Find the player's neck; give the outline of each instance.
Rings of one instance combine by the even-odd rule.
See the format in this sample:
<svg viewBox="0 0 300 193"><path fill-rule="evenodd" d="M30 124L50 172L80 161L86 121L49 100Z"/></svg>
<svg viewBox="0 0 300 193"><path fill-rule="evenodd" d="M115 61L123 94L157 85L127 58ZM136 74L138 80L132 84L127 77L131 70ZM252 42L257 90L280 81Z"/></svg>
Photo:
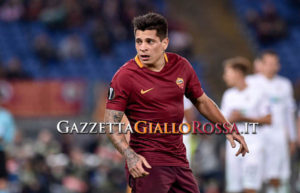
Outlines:
<svg viewBox="0 0 300 193"><path fill-rule="evenodd" d="M162 57L160 57L157 61L152 64L145 64L147 65L143 64L143 65L150 70L156 72L160 72L163 68L165 65L165 59L163 54Z"/></svg>
<svg viewBox="0 0 300 193"><path fill-rule="evenodd" d="M241 91L247 88L247 85L245 79L244 79L240 81L237 81L237 83L235 87L239 90Z"/></svg>
<svg viewBox="0 0 300 193"><path fill-rule="evenodd" d="M274 74L270 74L264 73L263 75L268 79L270 80L274 78L276 76Z"/></svg>

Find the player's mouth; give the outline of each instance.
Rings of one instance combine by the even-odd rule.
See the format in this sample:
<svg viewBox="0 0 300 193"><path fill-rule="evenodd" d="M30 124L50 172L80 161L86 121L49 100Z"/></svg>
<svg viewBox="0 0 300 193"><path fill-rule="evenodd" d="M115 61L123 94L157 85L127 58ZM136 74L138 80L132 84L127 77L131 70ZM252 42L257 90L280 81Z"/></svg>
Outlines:
<svg viewBox="0 0 300 193"><path fill-rule="evenodd" d="M150 59L150 55L140 55L141 60L146 61L148 61Z"/></svg>

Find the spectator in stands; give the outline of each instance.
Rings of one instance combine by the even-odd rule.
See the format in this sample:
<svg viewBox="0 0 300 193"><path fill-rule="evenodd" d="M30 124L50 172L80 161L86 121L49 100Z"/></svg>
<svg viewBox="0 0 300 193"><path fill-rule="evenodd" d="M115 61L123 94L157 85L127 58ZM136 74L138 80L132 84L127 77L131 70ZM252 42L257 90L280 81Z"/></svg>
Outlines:
<svg viewBox="0 0 300 193"><path fill-rule="evenodd" d="M138 15L147 13L148 12L154 11L155 9L155 8L152 2L147 0L141 0L134 2L137 4L138 10Z"/></svg>
<svg viewBox="0 0 300 193"><path fill-rule="evenodd" d="M6 79L10 81L21 80L28 80L32 78L29 74L22 69L22 65L20 59L16 57L12 57L8 62L6 72Z"/></svg>
<svg viewBox="0 0 300 193"><path fill-rule="evenodd" d="M87 191L88 187L86 181L87 178L88 180L88 169L85 164L84 162L85 158L83 153L81 149L76 147L71 150L70 155L70 163L67 165L66 170L66 175L65 179L63 179L64 186L68 187L66 188L77 192L81 192L83 193ZM76 185L76 186L73 185L77 184Z"/></svg>
<svg viewBox="0 0 300 193"><path fill-rule="evenodd" d="M131 32L131 22L133 18L137 15L138 15L138 7L137 3L132 0L127 0L123 1L123 9L121 15L121 19L122 23L126 26L128 32Z"/></svg>
<svg viewBox="0 0 300 193"><path fill-rule="evenodd" d="M65 39L64 38L60 44L59 51L59 55L64 59L80 59L84 57L86 50L85 52L85 48L81 39L78 35L74 34L69 36L68 35Z"/></svg>
<svg viewBox="0 0 300 193"><path fill-rule="evenodd" d="M293 5L300 6L300 0L290 0L290 1Z"/></svg>
<svg viewBox="0 0 300 193"><path fill-rule="evenodd" d="M274 5L270 3L268 3L263 6L262 14L260 15L256 12L253 10L249 10L247 13L246 18L249 24L253 26L256 31L258 39L263 43L271 43L275 41L280 39L286 35L287 29L285 22L279 15Z"/></svg>
<svg viewBox="0 0 300 193"><path fill-rule="evenodd" d="M125 27L126 27L127 33L131 34L132 28L132 24L131 22L133 18L137 15L141 15L151 11L155 10L155 6L153 5L153 1L141 0L137 1L133 0L125 0L120 2L122 2L122 9L120 13L121 14L121 18L120 19ZM130 35L128 38L132 38Z"/></svg>
<svg viewBox="0 0 300 193"><path fill-rule="evenodd" d="M97 53L110 54L110 52L111 54L113 41L109 33L105 27L104 27L105 25L102 19L100 18L99 18L93 22L91 29L91 36L95 49L99 52Z"/></svg>
<svg viewBox="0 0 300 193"><path fill-rule="evenodd" d="M111 22L109 23L114 23L120 19L119 17L120 15L120 1L118 0L105 0L107 1L103 1L103 7L105 7L105 9L102 9L103 13L103 18L106 23Z"/></svg>
<svg viewBox="0 0 300 193"><path fill-rule="evenodd" d="M68 134L64 134L66 135L61 135L59 139L59 142L61 146L62 153L67 154L65 155L70 155L71 150L75 144L74 135Z"/></svg>
<svg viewBox="0 0 300 193"><path fill-rule="evenodd" d="M62 3L64 1L56 0L46 0L45 6L42 10L39 18L40 18L41 21L48 25L48 27L53 28L63 28L65 27L66 13L67 15L66 10Z"/></svg>
<svg viewBox="0 0 300 193"><path fill-rule="evenodd" d="M175 52L188 58L191 57L192 53L192 38L189 33L188 33L183 29L174 29L172 32L171 30L169 35L170 41L170 43L169 48L171 52Z"/></svg>
<svg viewBox="0 0 300 193"><path fill-rule="evenodd" d="M7 181L7 177L8 175L6 165L6 146L13 141L16 127L15 126L14 120L10 112L5 109L1 107L0 110L0 192L6 193L8 188ZM1 92L0 95L0 103L2 103L2 97L3 97Z"/></svg>
<svg viewBox="0 0 300 193"><path fill-rule="evenodd" d="M16 21L20 19L23 13L24 9L23 5L20 0L10 0L8 1L4 1L4 3L0 8L0 20L8 22Z"/></svg>
<svg viewBox="0 0 300 193"><path fill-rule="evenodd" d="M0 61L0 80L2 80L6 78L6 74L5 69L3 66L3 64L1 60Z"/></svg>
<svg viewBox="0 0 300 193"><path fill-rule="evenodd" d="M29 1L25 1L25 8L24 19L29 21L33 21L38 20L41 10L42 12L43 5L43 1L39 0L27 0Z"/></svg>
<svg viewBox="0 0 300 193"><path fill-rule="evenodd" d="M33 157L28 159L26 163L24 165L24 171L20 177L22 182L21 193L50 193L50 180L52 177L50 171L49 173L49 168L46 163L45 158L44 156L37 154Z"/></svg>
<svg viewBox="0 0 300 193"><path fill-rule="evenodd" d="M245 16L246 18L247 23L252 26L255 27L256 27L258 21L260 17L259 13L255 10L253 9L248 9Z"/></svg>
<svg viewBox="0 0 300 193"><path fill-rule="evenodd" d="M98 11L102 9L101 2L102 1L94 0L86 0L81 3L83 3L82 6L84 15L86 19L90 19L99 17L100 15L101 17L101 13L102 12Z"/></svg>
<svg viewBox="0 0 300 193"><path fill-rule="evenodd" d="M224 163L225 150L222 139L215 135L209 136L205 135L201 135L198 141L197 148L193 158L192 165L193 171L195 171L195 175L197 178L200 190L201 193L209 192L213 192L220 193L223 188L223 183L224 175L222 169L222 163Z"/></svg>
<svg viewBox="0 0 300 193"><path fill-rule="evenodd" d="M64 2L64 6L66 10L66 23L67 27L71 28L74 27L79 27L84 23L84 19L83 10L79 1L67 0L65 1Z"/></svg>
<svg viewBox="0 0 300 193"><path fill-rule="evenodd" d="M55 140L54 139L53 135L50 131L46 129L42 129L38 134L38 136L35 144L34 151L39 154L45 156L53 154L57 154L60 153L61 149L60 148L60 144Z"/></svg>
<svg viewBox="0 0 300 193"><path fill-rule="evenodd" d="M57 54L56 50L53 45L48 35L44 34L37 36L34 41L34 49L37 55L40 59L43 65L47 65L48 63L49 62L58 60L57 59Z"/></svg>

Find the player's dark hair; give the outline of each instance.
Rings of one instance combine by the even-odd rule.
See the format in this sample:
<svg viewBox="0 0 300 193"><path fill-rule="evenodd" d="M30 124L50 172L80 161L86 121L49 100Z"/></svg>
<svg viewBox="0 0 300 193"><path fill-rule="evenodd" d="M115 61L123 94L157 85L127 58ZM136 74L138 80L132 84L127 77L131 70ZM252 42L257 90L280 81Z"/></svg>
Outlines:
<svg viewBox="0 0 300 193"><path fill-rule="evenodd" d="M257 58L261 60L261 58L262 60L264 56L269 55L278 57L277 51L276 53L274 50L265 50L263 51L259 54Z"/></svg>
<svg viewBox="0 0 300 193"><path fill-rule="evenodd" d="M237 70L243 73L244 76L248 75L251 71L251 62L247 59L243 57L233 57L235 58L231 58L224 61L223 65L226 66L227 66L234 69L235 70Z"/></svg>
<svg viewBox="0 0 300 193"><path fill-rule="evenodd" d="M161 15L157 13L152 13L152 12L147 14L139 16L138 16L133 19L134 33L136 33L136 30L142 30L140 31L151 30L156 30L157 32L157 36L162 40L168 36L168 27L167 20Z"/></svg>

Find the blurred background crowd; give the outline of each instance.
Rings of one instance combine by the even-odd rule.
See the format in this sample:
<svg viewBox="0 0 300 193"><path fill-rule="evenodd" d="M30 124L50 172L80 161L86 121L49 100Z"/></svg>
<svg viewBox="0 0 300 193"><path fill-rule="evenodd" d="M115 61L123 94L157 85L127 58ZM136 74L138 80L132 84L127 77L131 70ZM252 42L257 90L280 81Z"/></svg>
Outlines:
<svg viewBox="0 0 300 193"><path fill-rule="evenodd" d="M5 144L9 186L9 192L14 193L123 193L126 188L124 169L124 161L103 135L91 135L59 134L56 129L57 122L63 119L78 123L84 121L102 121L107 87L113 75L121 65L135 56L133 29L131 23L132 17L152 11L161 13L168 18L170 43L168 51L175 52L189 59L198 74L206 93L219 103L226 86L221 79L222 71L222 60L239 54L252 60L260 50L270 48L279 53L282 65L280 74L290 79L294 87L296 101L300 101L300 17L300 0L193 0L186 2L175 0L155 1L134 0L0 0L0 81L1 103L3 107L11 112L14 117L15 125L14 138ZM218 193L224 191L224 136L193 136L192 168L197 178L202 193ZM300 191L299 155L293 153L293 173L291 182L294 192ZM202 120L197 113L197 120Z"/></svg>

